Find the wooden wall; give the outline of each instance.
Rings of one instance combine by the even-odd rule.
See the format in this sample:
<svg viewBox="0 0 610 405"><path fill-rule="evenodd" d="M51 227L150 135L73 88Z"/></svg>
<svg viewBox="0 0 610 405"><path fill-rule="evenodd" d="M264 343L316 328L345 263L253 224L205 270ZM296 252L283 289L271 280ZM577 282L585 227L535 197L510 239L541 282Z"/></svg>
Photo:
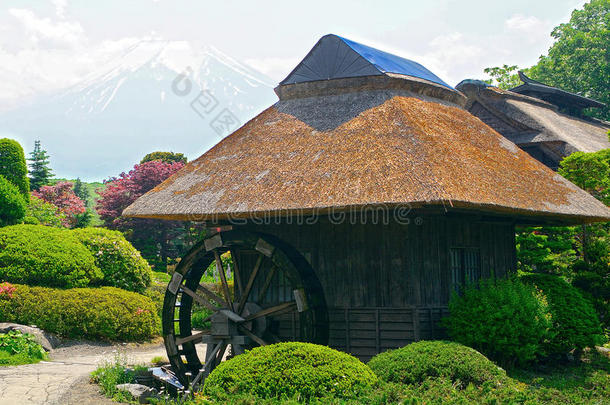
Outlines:
<svg viewBox="0 0 610 405"><path fill-rule="evenodd" d="M260 225L248 225L249 229L274 235L296 248L310 263L323 287L328 308L330 323L330 346L349 352L365 360L381 351L402 346L416 340L445 337L438 321L447 314L447 304L452 291L449 248L478 248L480 253L480 272L482 277L502 277L514 270L516 263L513 225L508 222L484 221L474 216L429 215L414 217L409 224L401 224L391 221L386 224L359 220L334 223L323 217L312 224L290 224L285 218L279 223Z"/></svg>

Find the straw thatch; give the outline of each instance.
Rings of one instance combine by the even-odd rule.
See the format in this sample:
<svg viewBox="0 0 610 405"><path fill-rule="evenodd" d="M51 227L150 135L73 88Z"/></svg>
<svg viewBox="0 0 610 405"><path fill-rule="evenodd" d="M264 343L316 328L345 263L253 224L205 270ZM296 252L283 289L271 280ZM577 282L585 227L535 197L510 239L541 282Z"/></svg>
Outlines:
<svg viewBox="0 0 610 405"><path fill-rule="evenodd" d="M409 89L369 89L347 92L344 87L339 93L327 89L325 94L283 99L253 119L126 209L124 215L134 217L213 221L234 217L244 217L263 212L273 215L286 215L292 212L321 212L352 207L407 205L412 208L438 206L504 214L522 218L541 218L571 222L584 222L610 219L608 208L534 159L472 115L449 100L438 100ZM292 93L306 95L307 91Z"/></svg>
<svg viewBox="0 0 610 405"><path fill-rule="evenodd" d="M610 124L597 120L580 118L560 112L556 106L540 99L488 86L482 82L472 81L464 81L457 86L459 90L465 93L469 97L466 107L469 111L516 144L525 148L539 147L549 161L545 162L551 167L556 168L561 160L572 153L579 151L586 152L594 152L610 147L607 134L610 129Z"/></svg>

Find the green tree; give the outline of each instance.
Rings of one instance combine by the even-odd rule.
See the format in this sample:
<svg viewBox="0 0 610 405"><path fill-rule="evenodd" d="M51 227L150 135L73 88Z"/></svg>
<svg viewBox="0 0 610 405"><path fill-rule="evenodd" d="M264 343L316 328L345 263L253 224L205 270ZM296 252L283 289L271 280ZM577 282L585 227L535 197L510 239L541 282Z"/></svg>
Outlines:
<svg viewBox="0 0 610 405"><path fill-rule="evenodd" d="M24 218L26 210L26 203L21 194L19 189L12 183L7 180L4 176L0 175L0 226L14 225L21 222Z"/></svg>
<svg viewBox="0 0 610 405"><path fill-rule="evenodd" d="M35 143L34 149L30 154L30 174L30 184L31 190L37 190L41 187L50 184L50 179L54 176L49 166L49 156L46 151L41 148L39 139Z"/></svg>
<svg viewBox="0 0 610 405"><path fill-rule="evenodd" d="M592 153L576 152L565 158L560 163L560 167L558 171L561 175L609 206L610 204L610 149L605 149L600 151Z"/></svg>
<svg viewBox="0 0 610 405"><path fill-rule="evenodd" d="M86 184L81 181L79 177L75 181L73 186L74 192L85 204L87 207L89 203L90 195L89 190Z"/></svg>
<svg viewBox="0 0 610 405"><path fill-rule="evenodd" d="M551 34L555 41L546 56L541 56L538 63L528 70L528 75L534 79L565 90L578 93L605 103L607 108L601 109L592 109L585 114L603 119L610 120L610 56L610 0L592 0L581 10L573 10L570 21L554 28Z"/></svg>
<svg viewBox="0 0 610 405"><path fill-rule="evenodd" d="M492 79L486 81L487 83L505 90L515 87L521 84L521 80L520 80L518 75L519 67L515 65L510 66L505 64L501 67L493 67L485 68L484 72L489 75Z"/></svg>
<svg viewBox="0 0 610 405"><path fill-rule="evenodd" d="M161 161L165 163L170 163L179 162L185 164L187 163L187 158L181 153L167 152L157 151L148 154L140 161L140 165L141 164L151 161Z"/></svg>
<svg viewBox="0 0 610 405"><path fill-rule="evenodd" d="M29 181L27 175L27 167L23 149L17 141L8 138L0 139L0 175L4 176L4 178L16 186L24 198L27 204L29 200Z"/></svg>

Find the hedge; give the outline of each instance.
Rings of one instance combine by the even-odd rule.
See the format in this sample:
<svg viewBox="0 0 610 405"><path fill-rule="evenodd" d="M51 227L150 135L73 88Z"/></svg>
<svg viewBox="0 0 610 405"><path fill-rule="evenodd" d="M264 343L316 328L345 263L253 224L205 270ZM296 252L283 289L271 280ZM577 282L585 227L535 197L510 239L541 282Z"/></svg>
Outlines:
<svg viewBox="0 0 610 405"><path fill-rule="evenodd" d="M150 299L142 295L112 287L90 288L77 288L64 290L41 287L32 287L15 284L15 290L10 293L0 293L0 318L4 321L37 326L46 331L55 333L68 338L84 338L96 340L127 341L142 341L152 338L157 334L160 322L153 303Z"/></svg>
<svg viewBox="0 0 610 405"><path fill-rule="evenodd" d="M55 287L82 287L102 281L103 274L96 265L92 254L71 231L38 225L15 225L0 228L0 281Z"/></svg>
<svg viewBox="0 0 610 405"><path fill-rule="evenodd" d="M554 335L546 344L547 352L551 354L565 354L574 349L583 349L587 347L592 347L605 341L596 312L590 301L583 297L579 290L557 276L545 274L529 274L521 276L522 280L540 289L547 299L552 319Z"/></svg>
<svg viewBox="0 0 610 405"><path fill-rule="evenodd" d="M120 232L101 228L83 228L70 231L90 250L94 257L96 265L101 269L103 276L102 285L117 287L132 291L143 292L150 284L152 276L152 271L148 263L140 254L124 237Z"/></svg>
<svg viewBox="0 0 610 405"><path fill-rule="evenodd" d="M482 354L471 348L454 342L440 341L420 341L395 350L386 351L373 357L368 364L378 377L384 381L408 384L421 384L428 378L448 378L459 387L464 388L469 384L481 385L486 382L500 383L506 379L506 373Z"/></svg>
<svg viewBox="0 0 610 405"><path fill-rule="evenodd" d="M297 398L301 400L307 400L318 397L333 396L337 398L346 398L355 397L363 390L371 388L378 380L374 373L364 364L351 355L324 346L307 343L286 342L255 348L222 363L206 378L203 391L209 395L222 390L233 394L250 394L260 398Z"/></svg>
<svg viewBox="0 0 610 405"><path fill-rule="evenodd" d="M7 180L4 176L0 175L0 226L12 225L20 223L24 218L26 211L26 203L16 186Z"/></svg>
<svg viewBox="0 0 610 405"><path fill-rule="evenodd" d="M29 202L29 193L30 191L27 166L23 149L17 141L3 137L0 141L0 175L4 176L7 180L16 186L23 197L25 202Z"/></svg>

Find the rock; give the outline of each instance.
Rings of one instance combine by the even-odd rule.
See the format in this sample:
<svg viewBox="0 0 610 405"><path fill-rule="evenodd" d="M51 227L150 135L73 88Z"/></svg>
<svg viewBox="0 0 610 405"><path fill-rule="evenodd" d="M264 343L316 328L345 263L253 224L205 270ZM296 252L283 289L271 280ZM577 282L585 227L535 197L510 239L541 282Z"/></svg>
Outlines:
<svg viewBox="0 0 610 405"><path fill-rule="evenodd" d="M610 348L608 348L600 346L596 346L596 350L601 354L609 358L610 358Z"/></svg>
<svg viewBox="0 0 610 405"><path fill-rule="evenodd" d="M158 393L156 389L144 385L138 384L120 384L115 386L119 390L126 391L130 393L140 404L145 404L149 403L149 398L158 398Z"/></svg>
<svg viewBox="0 0 610 405"><path fill-rule="evenodd" d="M36 327L23 325L12 323L0 323L0 333L6 333L12 330L17 330L23 333L28 333L34 336L36 342L42 346L46 351L51 351L59 345L60 341L57 337L50 333L44 331Z"/></svg>

